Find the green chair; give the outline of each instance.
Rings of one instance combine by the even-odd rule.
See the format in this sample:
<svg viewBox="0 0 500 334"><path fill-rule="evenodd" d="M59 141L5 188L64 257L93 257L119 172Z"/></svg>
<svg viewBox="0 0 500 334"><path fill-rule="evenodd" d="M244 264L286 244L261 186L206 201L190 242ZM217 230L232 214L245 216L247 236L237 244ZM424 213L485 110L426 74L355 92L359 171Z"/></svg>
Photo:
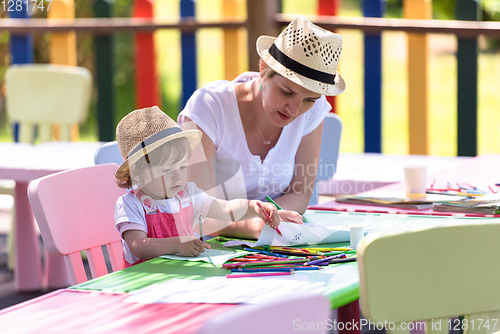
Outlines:
<svg viewBox="0 0 500 334"><path fill-rule="evenodd" d="M401 232L368 235L357 246L360 281L360 302L362 315L367 319L365 325L384 324L388 333L407 333L414 325L409 322L426 320L426 333L448 333L449 328L459 330L458 320L449 318L458 315L465 315L465 333L492 333L500 330L500 245L498 239L500 235L500 222L496 223L492 220L479 220L475 223L462 223L460 219L454 220L436 221L442 226L409 230Z"/></svg>

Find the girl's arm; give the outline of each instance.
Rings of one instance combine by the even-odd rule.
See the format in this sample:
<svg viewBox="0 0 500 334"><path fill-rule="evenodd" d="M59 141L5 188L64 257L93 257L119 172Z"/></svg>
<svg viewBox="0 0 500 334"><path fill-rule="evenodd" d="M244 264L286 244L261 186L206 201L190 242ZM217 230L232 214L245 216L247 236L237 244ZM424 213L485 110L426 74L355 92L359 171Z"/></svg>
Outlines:
<svg viewBox="0 0 500 334"><path fill-rule="evenodd" d="M148 260L160 256L160 255L181 253L184 256L197 256L206 249L210 249L210 245L192 236L193 240L181 242L179 237L161 238L148 238L146 232L139 230L128 230L122 233L123 240L125 240L133 255L143 260Z"/></svg>

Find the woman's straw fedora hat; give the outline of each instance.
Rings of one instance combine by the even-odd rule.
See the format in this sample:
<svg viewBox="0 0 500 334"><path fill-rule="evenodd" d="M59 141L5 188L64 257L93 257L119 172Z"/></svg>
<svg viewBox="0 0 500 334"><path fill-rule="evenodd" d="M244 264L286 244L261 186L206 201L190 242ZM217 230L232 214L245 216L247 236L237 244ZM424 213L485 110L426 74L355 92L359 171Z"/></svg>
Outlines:
<svg viewBox="0 0 500 334"><path fill-rule="evenodd" d="M277 38L266 36L260 36L257 41L257 51L264 62L279 74L309 90L322 95L331 96L341 94L346 88L345 82L337 71L337 67L342 49L342 39L341 35L333 33L315 25L302 16L297 16Z"/></svg>
<svg viewBox="0 0 500 334"><path fill-rule="evenodd" d="M127 169L147 154L164 144L175 139L182 138L188 139L192 149L198 144L202 136L201 131L194 129L183 131L177 123L156 106L147 108L139 109L131 112L120 121L116 130L116 136L119 148L124 161L117 170L120 171Z"/></svg>

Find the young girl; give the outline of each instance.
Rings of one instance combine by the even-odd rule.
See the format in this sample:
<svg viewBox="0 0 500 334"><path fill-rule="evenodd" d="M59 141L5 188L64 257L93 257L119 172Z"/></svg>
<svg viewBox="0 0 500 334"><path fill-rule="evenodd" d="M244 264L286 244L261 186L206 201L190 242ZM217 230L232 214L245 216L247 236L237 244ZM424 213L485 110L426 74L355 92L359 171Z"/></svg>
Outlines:
<svg viewBox="0 0 500 334"><path fill-rule="evenodd" d="M191 150L199 143L202 133L198 130L181 130L177 123L156 107L135 110L123 118L117 126L116 136L120 151L125 161L118 169L115 176L118 186L131 189L128 193L119 198L116 204L115 213L116 226L123 238L124 267L130 266L161 255L179 253L185 256L197 256L206 249L211 248L208 244L194 237L193 228L200 218L209 218L233 222L258 217L275 229L279 226L280 218L289 222L302 223L302 216L295 212L284 210L279 211L270 203L252 200L236 199L228 201L217 199L203 192L193 182L187 182L187 164L191 157Z"/></svg>

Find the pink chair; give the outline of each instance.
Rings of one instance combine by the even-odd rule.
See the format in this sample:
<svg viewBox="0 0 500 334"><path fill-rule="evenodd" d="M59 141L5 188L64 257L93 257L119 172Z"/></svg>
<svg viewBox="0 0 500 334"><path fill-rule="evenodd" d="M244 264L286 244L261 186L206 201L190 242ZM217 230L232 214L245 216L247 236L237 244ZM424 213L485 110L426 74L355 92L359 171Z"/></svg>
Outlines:
<svg viewBox="0 0 500 334"><path fill-rule="evenodd" d="M101 276L108 273L104 256L101 246L106 245L113 271L122 269L122 254L121 239L114 223L114 211L116 200L126 192L114 183L114 173L118 166L114 164L106 164L78 169L69 170L34 180L28 186L28 196L45 245L49 253L54 256L64 256L67 271L72 285L86 281L87 277L80 252L85 250L93 278Z"/></svg>
<svg viewBox="0 0 500 334"><path fill-rule="evenodd" d="M300 294L293 296L287 296L273 300L267 303L238 306L216 316L205 322L196 334L228 334L237 333L241 334L260 333L286 334L305 331L315 333L328 333L330 329L329 326L333 326L330 316L332 311L330 302L327 297L322 295L308 294Z"/></svg>

